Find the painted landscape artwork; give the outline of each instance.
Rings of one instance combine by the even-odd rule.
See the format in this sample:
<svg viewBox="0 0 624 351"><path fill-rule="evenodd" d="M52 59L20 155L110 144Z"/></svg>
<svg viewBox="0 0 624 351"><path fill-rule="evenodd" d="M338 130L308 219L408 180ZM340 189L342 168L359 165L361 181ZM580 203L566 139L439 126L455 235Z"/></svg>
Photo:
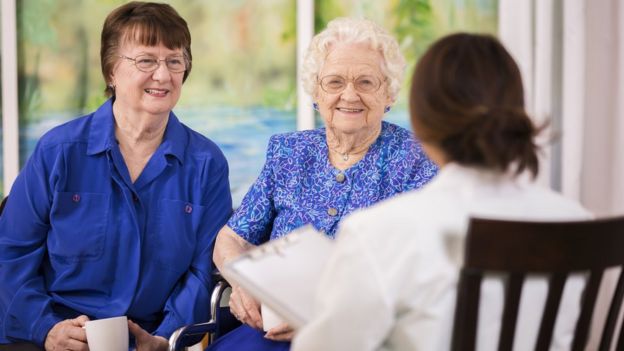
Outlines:
<svg viewBox="0 0 624 351"><path fill-rule="evenodd" d="M294 131L296 127L296 51L296 0L230 0L226 1L174 0L169 2L188 22L192 37L193 66L192 71L182 90L182 96L174 111L184 123L216 142L224 152L230 164L230 177L235 207L239 203L263 165L268 138L273 134ZM105 99L99 59L100 32L105 16L123 1L113 0L40 0L36 1L17 1L20 123L20 163L24 164L40 136L55 125L95 110ZM332 19L339 16L355 16L373 19L395 33L408 62L406 77L410 75L417 58L432 41L444 34L458 30L497 33L497 0L316 0L315 5L315 28L318 32ZM405 99L406 82L401 97L387 119L409 128Z"/></svg>

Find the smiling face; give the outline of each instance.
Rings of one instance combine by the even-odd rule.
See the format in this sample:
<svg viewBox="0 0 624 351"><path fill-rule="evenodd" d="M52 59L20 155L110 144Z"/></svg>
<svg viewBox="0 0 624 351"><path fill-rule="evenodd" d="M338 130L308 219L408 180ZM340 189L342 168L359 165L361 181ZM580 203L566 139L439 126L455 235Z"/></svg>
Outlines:
<svg viewBox="0 0 624 351"><path fill-rule="evenodd" d="M129 115L137 115L146 114L167 116L176 104L180 96L184 73L171 73L167 68L164 61L160 61L159 67L154 72L143 72L136 67L134 61L124 58L119 58L112 73L111 81L115 87L115 103L117 109ZM183 49L172 50L161 44L157 46L151 46L137 45L126 41L119 49L119 54L131 58L146 54L151 55L161 60L174 56L179 56L183 54Z"/></svg>
<svg viewBox="0 0 624 351"><path fill-rule="evenodd" d="M332 75L344 77L347 81L347 86L343 91L336 93L328 93L319 86L315 95L315 99L319 106L319 111L324 120L327 127L341 133L350 134L367 134L380 128L385 107L390 105L392 101L387 92L387 85L381 69L383 61L381 54L365 44L338 44L330 50L318 75L319 79ZM381 81L381 86L376 91L364 93L355 89L353 81L362 76L370 76L375 77Z"/></svg>

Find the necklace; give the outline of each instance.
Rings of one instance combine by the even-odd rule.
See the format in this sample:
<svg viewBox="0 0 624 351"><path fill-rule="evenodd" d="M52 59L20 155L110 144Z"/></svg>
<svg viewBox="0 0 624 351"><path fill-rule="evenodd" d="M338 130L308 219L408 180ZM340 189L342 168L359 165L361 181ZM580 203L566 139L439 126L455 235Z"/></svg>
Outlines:
<svg viewBox="0 0 624 351"><path fill-rule="evenodd" d="M367 147L361 150L352 152L350 155L348 151L342 152L341 152L336 149L332 147L329 149L341 157L344 162L346 162L349 160L350 156L355 155L362 153L365 153L368 149L368 145Z"/></svg>
<svg viewBox="0 0 624 351"><path fill-rule="evenodd" d="M349 154L347 152L343 153L341 153L337 151L334 152L338 153L342 158L344 162L345 160L345 162L349 160Z"/></svg>

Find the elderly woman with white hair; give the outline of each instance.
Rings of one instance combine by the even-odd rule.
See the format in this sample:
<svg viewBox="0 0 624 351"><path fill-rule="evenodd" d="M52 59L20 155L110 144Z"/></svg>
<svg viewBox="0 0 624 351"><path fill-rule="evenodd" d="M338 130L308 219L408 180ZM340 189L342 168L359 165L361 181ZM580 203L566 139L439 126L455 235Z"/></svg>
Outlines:
<svg viewBox="0 0 624 351"><path fill-rule="evenodd" d="M437 167L424 154L420 145L409 131L383 120L384 115L395 101L404 75L405 62L395 39L371 20L340 18L331 21L326 29L314 37L306 55L303 68L303 82L305 89L314 99L314 108L318 110L325 124L323 128L276 135L270 139L266 162L258 178L244 198L241 205L218 234L213 258L218 268L252 247L285 235L300 226L310 224L330 237L334 236L341 219L352 211L370 206L393 195L421 187L437 173ZM264 350L288 349L294 331L284 323L264 333L259 303L234 283L230 303L231 312L245 324L214 343L209 349Z"/></svg>

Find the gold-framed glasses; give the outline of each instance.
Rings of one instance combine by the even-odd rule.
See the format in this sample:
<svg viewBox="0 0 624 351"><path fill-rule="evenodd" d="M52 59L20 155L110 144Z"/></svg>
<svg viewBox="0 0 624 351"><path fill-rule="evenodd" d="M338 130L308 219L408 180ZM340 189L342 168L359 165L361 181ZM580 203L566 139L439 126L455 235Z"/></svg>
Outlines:
<svg viewBox="0 0 624 351"><path fill-rule="evenodd" d="M186 57L183 55L178 55L170 56L164 59L159 59L155 56L146 54L142 54L137 56L133 58L123 55L119 55L120 58L123 58L128 60L133 61L138 70L149 73L155 71L160 65L160 63L164 61L167 68L171 73L180 73L186 71L188 64Z"/></svg>
<svg viewBox="0 0 624 351"><path fill-rule="evenodd" d="M361 93L371 93L375 92L380 88L382 81L378 77L371 75L363 75L349 79L339 75L328 75L321 78L319 81L321 87L325 92L334 94L342 92L347 86L349 82L352 82L355 90Z"/></svg>

